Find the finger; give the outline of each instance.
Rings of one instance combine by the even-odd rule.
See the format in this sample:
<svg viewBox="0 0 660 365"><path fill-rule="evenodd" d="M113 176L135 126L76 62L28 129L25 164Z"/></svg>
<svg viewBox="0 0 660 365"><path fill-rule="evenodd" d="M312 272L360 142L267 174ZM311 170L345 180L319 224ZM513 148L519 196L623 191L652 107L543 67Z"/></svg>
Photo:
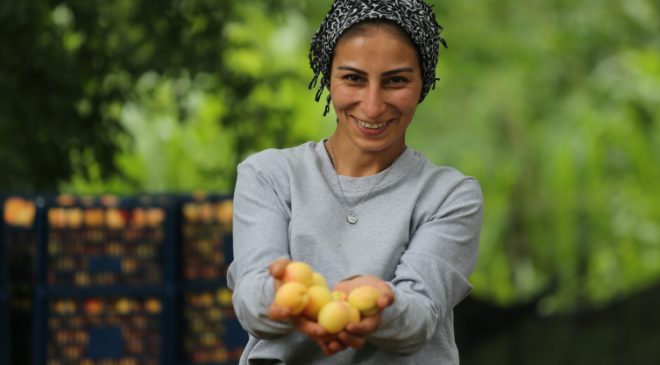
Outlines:
<svg viewBox="0 0 660 365"><path fill-rule="evenodd" d="M365 337L367 336L378 328L381 320L379 315L374 315L365 317L358 322L349 324L346 328L346 332L349 332L350 334Z"/></svg>
<svg viewBox="0 0 660 365"><path fill-rule="evenodd" d="M323 352L326 356L330 356L334 354L334 352L330 350L330 349L326 343L322 341L317 342L317 343L321 348Z"/></svg>
<svg viewBox="0 0 660 365"><path fill-rule="evenodd" d="M394 300L393 296L387 295L388 294L383 294L378 298L377 303L378 308L382 310L388 307L392 304Z"/></svg>
<svg viewBox="0 0 660 365"><path fill-rule="evenodd" d="M351 284L349 282L343 281L344 282L339 282L334 286L333 291L339 291L343 292L347 294L349 293L351 288L352 288Z"/></svg>
<svg viewBox="0 0 660 365"><path fill-rule="evenodd" d="M332 338L323 327L316 322L308 320L303 317L297 316L292 319L298 331L316 339L324 339L324 338L328 340Z"/></svg>
<svg viewBox="0 0 660 365"><path fill-rule="evenodd" d="M330 339L332 340L317 341L318 344L321 348L324 353L328 356L334 355L336 353L346 348L340 344L337 339Z"/></svg>
<svg viewBox="0 0 660 365"><path fill-rule="evenodd" d="M343 331L338 334L338 338L345 346L357 349L362 347L366 343L366 338L361 336L357 336L353 334L346 331Z"/></svg>
<svg viewBox="0 0 660 365"><path fill-rule="evenodd" d="M333 354L344 350L347 348L337 340L333 340L328 344L328 348L333 352Z"/></svg>
<svg viewBox="0 0 660 365"><path fill-rule="evenodd" d="M268 311L268 315L269 319L273 320L280 321L288 319L291 315L291 310L288 308L283 307L275 305L276 304L271 304Z"/></svg>
<svg viewBox="0 0 660 365"><path fill-rule="evenodd" d="M281 258L275 260L270 264L269 269L270 274L275 278L278 279L282 278L284 274L286 266L292 261L290 260L285 258Z"/></svg>

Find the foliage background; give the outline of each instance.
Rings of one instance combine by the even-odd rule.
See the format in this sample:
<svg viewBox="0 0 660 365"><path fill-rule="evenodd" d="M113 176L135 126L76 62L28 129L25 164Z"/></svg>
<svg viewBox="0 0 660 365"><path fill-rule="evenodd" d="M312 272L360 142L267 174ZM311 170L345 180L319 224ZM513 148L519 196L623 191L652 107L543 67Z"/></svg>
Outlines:
<svg viewBox="0 0 660 365"><path fill-rule="evenodd" d="M485 358L505 364L528 363L523 346L520 353L506 349L526 343L522 338L545 331L574 340L583 340L581 333L604 331L608 336L591 336L587 359L597 359L605 347L636 363L646 363L658 349L644 343L658 343L657 314L642 313L616 325L583 327L573 321L626 306L651 290L650 301L657 304L660 269L660 5L653 0L470 0L428 1L434 5L450 48L441 51L437 87L421 105L408 134L408 143L439 164L450 165L479 178L487 201L479 264L471 279L475 291L463 310L481 322L460 322L477 328L510 312L529 319L511 333L514 323L505 321L483 341L472 341L470 329L456 328L467 347L466 363ZM71 192L79 194L210 191L232 192L236 164L252 152L271 147L284 147L324 138L332 132L335 116L321 117L323 105L315 103L307 85L312 76L307 64L307 44L331 1L98 0L0 0L0 192ZM528 345L539 359L577 363L576 348ZM642 345L619 347L621 327L638 334ZM599 363L621 363L609 355ZM565 358L543 356L550 352L566 354Z"/></svg>

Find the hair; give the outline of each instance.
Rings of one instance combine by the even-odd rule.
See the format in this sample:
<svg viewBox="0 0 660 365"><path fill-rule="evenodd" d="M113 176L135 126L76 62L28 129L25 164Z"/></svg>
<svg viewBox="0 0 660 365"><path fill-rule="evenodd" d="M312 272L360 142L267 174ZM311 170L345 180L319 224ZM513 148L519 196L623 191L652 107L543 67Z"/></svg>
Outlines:
<svg viewBox="0 0 660 365"><path fill-rule="evenodd" d="M419 102L423 101L430 89L435 87L435 70L438 58L438 51L440 42L447 48L445 40L439 35L444 28L437 23L431 7L422 0L336 0L311 40L309 58L314 75L309 85L310 90L316 86L320 76L319 86L315 99L319 101L325 88L329 85L329 78L334 50L339 39L347 33L354 34L365 31L366 25L374 23L378 24L388 22L395 24L407 37L416 48L421 67L421 71L423 84ZM324 115L328 114L331 95L327 95Z"/></svg>
<svg viewBox="0 0 660 365"><path fill-rule="evenodd" d="M344 31L337 39L336 44L339 44L342 40L358 36L364 35L374 28L381 27L385 27L392 32L392 34L398 37L414 48L419 62L420 73L423 67L422 62L422 57L419 49L409 34L395 22L385 19L369 19L353 25ZM333 54L330 58L331 62L329 71L331 74L332 62L334 58L334 49Z"/></svg>
<svg viewBox="0 0 660 365"><path fill-rule="evenodd" d="M389 26L388 28L392 29L394 34L400 37L408 42L413 47L417 48L411 36L396 23L392 21L385 19L370 19L354 24L345 30L337 39L337 43L345 38L349 38L354 36L363 35L368 32L370 28L374 27L383 26Z"/></svg>

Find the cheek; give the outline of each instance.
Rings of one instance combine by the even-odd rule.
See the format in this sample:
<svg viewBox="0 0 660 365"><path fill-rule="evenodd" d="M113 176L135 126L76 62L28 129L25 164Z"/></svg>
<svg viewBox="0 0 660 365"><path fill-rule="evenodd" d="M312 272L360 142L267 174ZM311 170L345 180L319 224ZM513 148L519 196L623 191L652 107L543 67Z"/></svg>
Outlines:
<svg viewBox="0 0 660 365"><path fill-rule="evenodd" d="M419 98L416 94L412 93L402 93L398 94L392 95L392 103L403 113L408 114L412 114L416 111L418 104Z"/></svg>
<svg viewBox="0 0 660 365"><path fill-rule="evenodd" d="M357 96L355 92L348 88L339 86L330 89L332 103L336 110L342 109L350 106L356 103Z"/></svg>

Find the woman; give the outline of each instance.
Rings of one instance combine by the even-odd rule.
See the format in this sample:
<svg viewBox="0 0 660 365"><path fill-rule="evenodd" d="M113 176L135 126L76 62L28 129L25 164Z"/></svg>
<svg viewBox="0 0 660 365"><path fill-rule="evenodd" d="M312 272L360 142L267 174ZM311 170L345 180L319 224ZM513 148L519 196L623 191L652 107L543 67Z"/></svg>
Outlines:
<svg viewBox="0 0 660 365"><path fill-rule="evenodd" d="M310 87L321 77L317 101L326 87L337 116L337 128L329 139L282 150L269 149L251 156L239 165L234 200L234 260L227 274L237 316L251 336L241 360L241 364L352 364L458 364L458 351L454 340L453 309L472 289L467 279L476 263L483 201L478 181L451 168L435 166L420 153L406 146L405 133L418 105L435 83L435 68L441 29L430 7L421 0L339 1L335 2L312 40L310 58L315 77ZM273 304L274 293L280 285L284 267L291 260L304 261L326 277L331 288L346 292L365 283L380 288L379 312L331 336L316 323L290 315L290 311Z"/></svg>

